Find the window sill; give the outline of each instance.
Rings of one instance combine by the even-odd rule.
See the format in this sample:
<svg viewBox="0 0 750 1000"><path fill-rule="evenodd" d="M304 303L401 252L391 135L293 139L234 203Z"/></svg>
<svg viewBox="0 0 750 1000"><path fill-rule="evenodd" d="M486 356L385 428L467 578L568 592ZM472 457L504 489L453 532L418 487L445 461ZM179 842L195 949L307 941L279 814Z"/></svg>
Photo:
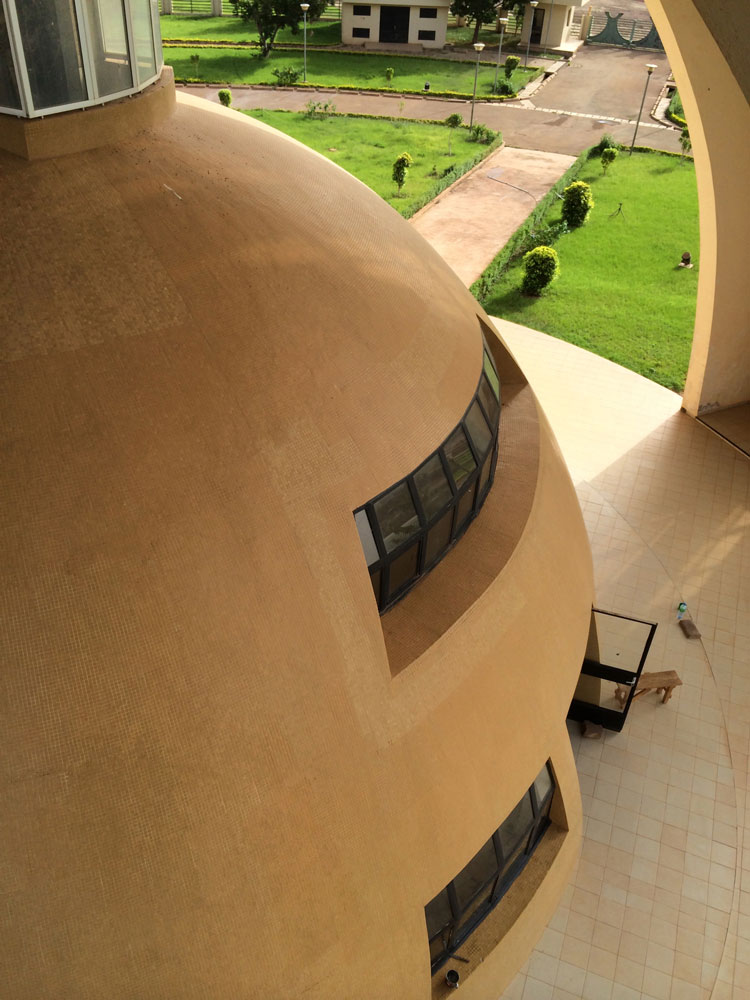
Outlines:
<svg viewBox="0 0 750 1000"><path fill-rule="evenodd" d="M457 953L468 960L468 964L451 958L432 977L431 1000L441 1000L454 996L454 989L445 984L446 971L452 968L459 972L461 984L465 983L473 972L500 943L528 906L545 879L563 844L568 831L551 824L521 873L495 908L460 947Z"/></svg>

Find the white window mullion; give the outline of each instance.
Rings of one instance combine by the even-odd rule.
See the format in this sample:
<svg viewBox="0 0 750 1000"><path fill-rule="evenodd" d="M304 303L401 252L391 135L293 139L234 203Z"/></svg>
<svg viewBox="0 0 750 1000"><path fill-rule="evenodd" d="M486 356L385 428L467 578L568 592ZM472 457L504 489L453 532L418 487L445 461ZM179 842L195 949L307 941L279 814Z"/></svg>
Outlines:
<svg viewBox="0 0 750 1000"><path fill-rule="evenodd" d="M140 73L135 44L135 40L130 3L125 3L123 7L125 15L126 32L130 63L131 67L132 85L133 89L138 89L140 85Z"/></svg>
<svg viewBox="0 0 750 1000"><path fill-rule="evenodd" d="M90 27L87 14L83 4L83 0L74 0L81 53L88 99L93 102L99 99L99 93L95 69L92 59L89 41L90 33Z"/></svg>
<svg viewBox="0 0 750 1000"><path fill-rule="evenodd" d="M8 25L11 50L13 55L17 82L23 113L30 118L34 115L34 107L24 52L21 40L21 34L14 0L3 0L5 5L6 21Z"/></svg>
<svg viewBox="0 0 750 1000"><path fill-rule="evenodd" d="M158 5L158 0L151 0L152 34L156 71L158 77L163 69L163 52Z"/></svg>

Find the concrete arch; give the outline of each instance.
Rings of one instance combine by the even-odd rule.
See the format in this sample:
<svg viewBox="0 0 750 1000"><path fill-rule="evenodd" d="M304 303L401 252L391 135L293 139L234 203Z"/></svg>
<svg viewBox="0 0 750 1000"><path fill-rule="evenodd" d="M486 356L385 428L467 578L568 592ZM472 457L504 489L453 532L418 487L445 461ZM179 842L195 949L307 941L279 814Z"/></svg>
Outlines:
<svg viewBox="0 0 750 1000"><path fill-rule="evenodd" d="M750 66L747 59L750 34L750 9L745 0L647 0L649 10L667 51L688 118L695 160L700 205L701 263L694 339L683 404L692 416L750 401L750 306L747 243L750 226L750 104Z"/></svg>

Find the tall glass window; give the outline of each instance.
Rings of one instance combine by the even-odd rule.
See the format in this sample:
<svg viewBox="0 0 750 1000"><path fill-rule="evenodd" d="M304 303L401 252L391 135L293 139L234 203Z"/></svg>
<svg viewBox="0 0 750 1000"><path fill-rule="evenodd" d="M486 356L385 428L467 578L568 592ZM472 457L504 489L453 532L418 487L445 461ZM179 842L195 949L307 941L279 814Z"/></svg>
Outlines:
<svg viewBox="0 0 750 1000"><path fill-rule="evenodd" d="M4 10L0 4L0 107L21 110L21 105L5 16Z"/></svg>
<svg viewBox="0 0 750 1000"><path fill-rule="evenodd" d="M522 870L549 824L549 814L555 786L550 766L546 763L531 787L500 826L458 874L424 907L430 948L431 969L433 973L439 969L494 908Z"/></svg>
<svg viewBox="0 0 750 1000"><path fill-rule="evenodd" d="M132 0L131 7L135 48L139 82L143 83L156 75L156 63L154 46L153 23L151 13L152 0Z"/></svg>
<svg viewBox="0 0 750 1000"><path fill-rule="evenodd" d="M501 408L499 379L489 352L484 349L482 370L477 391L462 420L438 449L412 473L354 512L355 521L367 562L379 611L384 612L401 597L448 552L478 512L489 491L497 462L499 422Z"/></svg>
<svg viewBox="0 0 750 1000"><path fill-rule="evenodd" d="M85 6L90 28L92 59L96 76L98 95L103 96L120 93L131 88L133 84L123 0L86 0Z"/></svg>
<svg viewBox="0 0 750 1000"><path fill-rule="evenodd" d="M35 117L106 102L144 89L157 79L163 64L157 0L0 0L0 108Z"/></svg>
<svg viewBox="0 0 750 1000"><path fill-rule="evenodd" d="M88 96L85 81L80 41L73 0L24 0L16 6L33 105L37 110L86 101Z"/></svg>

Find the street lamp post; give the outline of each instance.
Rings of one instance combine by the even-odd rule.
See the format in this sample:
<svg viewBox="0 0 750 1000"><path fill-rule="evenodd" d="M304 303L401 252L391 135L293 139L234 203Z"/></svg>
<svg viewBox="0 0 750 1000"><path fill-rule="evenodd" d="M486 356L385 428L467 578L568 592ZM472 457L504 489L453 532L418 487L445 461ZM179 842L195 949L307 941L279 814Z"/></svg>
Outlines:
<svg viewBox="0 0 750 1000"><path fill-rule="evenodd" d="M303 31L303 82L307 82L307 47L306 43L307 23L307 13L310 7L309 3L301 3L300 6L303 13L304 22Z"/></svg>
<svg viewBox="0 0 750 1000"><path fill-rule="evenodd" d="M476 42L473 46L476 53L475 74L472 101L470 120L470 126L473 125L474 116L477 85L478 73L480 54L483 51L485 44L481 42Z"/></svg>
<svg viewBox="0 0 750 1000"><path fill-rule="evenodd" d="M632 155L633 149L635 144L645 100L650 78L653 72L657 68L656 64L646 64L647 74L646 82L643 93L642 99L630 148L629 155Z"/></svg>
<svg viewBox="0 0 750 1000"><path fill-rule="evenodd" d="M531 21L529 25L529 29L527 39L527 46L524 66L527 67L528 63L530 43L531 34L533 26L535 9L538 7L539 0L530 0L529 6L531 7Z"/></svg>
<svg viewBox="0 0 750 1000"><path fill-rule="evenodd" d="M493 89L493 93L497 93L498 77L501 58L504 31L509 22L509 18L505 16L499 18L500 28L500 39L498 49L495 76Z"/></svg>

